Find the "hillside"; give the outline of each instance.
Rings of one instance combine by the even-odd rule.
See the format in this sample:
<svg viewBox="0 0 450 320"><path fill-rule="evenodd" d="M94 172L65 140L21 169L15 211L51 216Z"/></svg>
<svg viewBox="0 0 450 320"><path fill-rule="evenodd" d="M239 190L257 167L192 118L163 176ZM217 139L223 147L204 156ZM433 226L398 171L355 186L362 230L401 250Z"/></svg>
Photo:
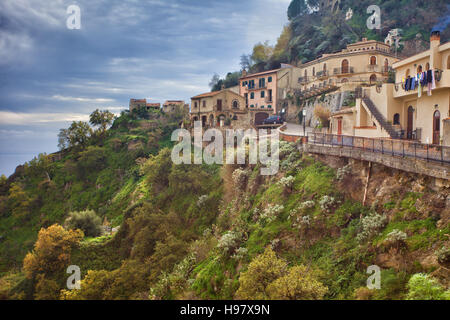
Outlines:
<svg viewBox="0 0 450 320"><path fill-rule="evenodd" d="M283 142L280 147L281 171L276 177L259 176L259 166L175 165L170 160L170 130L176 127L180 118L155 112L144 116L121 114L101 140L91 138L86 145L66 152L61 159L51 163L44 155L26 165L1 186L1 262L0 297L6 299L231 299L363 299L448 298L449 274L450 195L448 189L435 189L427 179L374 167L367 206L360 204L365 177L363 164L336 162L326 163L299 153L293 144ZM93 210L103 221L108 220L112 227L120 227L117 232L89 238L66 225L66 230L61 227L71 211ZM79 265L82 275L81 290L65 291L66 269L69 265ZM367 267L375 264L381 268L381 290L366 289ZM293 283L294 289L287 291L284 282ZM425 288L435 288L431 297Z"/></svg>
<svg viewBox="0 0 450 320"><path fill-rule="evenodd" d="M266 45L262 44L257 44L251 56L253 61L252 71L258 71L276 68L282 63L300 64L314 60L323 54L337 52L343 49L349 44L359 41L363 38L373 40L384 41L390 30L398 28L402 30L399 51L400 56L410 56L428 48L429 35L433 28L442 32L442 42L450 41L450 26L447 19L450 14L450 8L445 0L428 1L414 0L380 0L376 1L366 0L342 0L338 1L292 0L287 13L289 18L289 22L280 37L275 47L262 49ZM366 25L367 19L371 16L367 12L367 8L372 5L378 5L381 10L381 29L369 29ZM314 10L308 9L304 2L308 3L310 8L315 8ZM352 15L346 16L351 8ZM320 6L318 2L330 5Z"/></svg>

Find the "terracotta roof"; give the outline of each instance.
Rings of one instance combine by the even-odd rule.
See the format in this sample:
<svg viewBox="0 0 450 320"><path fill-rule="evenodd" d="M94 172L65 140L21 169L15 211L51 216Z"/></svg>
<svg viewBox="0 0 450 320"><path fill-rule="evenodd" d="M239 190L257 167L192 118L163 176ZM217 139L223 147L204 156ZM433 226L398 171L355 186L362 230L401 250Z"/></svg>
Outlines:
<svg viewBox="0 0 450 320"><path fill-rule="evenodd" d="M211 97L216 95L220 93L222 91L213 91L215 92L211 92L200 94L191 98L191 99L195 99L202 98Z"/></svg>
<svg viewBox="0 0 450 320"><path fill-rule="evenodd" d="M251 78L257 76L268 74L275 73L283 69L281 67L280 69L276 69L262 72L253 74L249 74L245 76L240 78L240 79L244 79Z"/></svg>

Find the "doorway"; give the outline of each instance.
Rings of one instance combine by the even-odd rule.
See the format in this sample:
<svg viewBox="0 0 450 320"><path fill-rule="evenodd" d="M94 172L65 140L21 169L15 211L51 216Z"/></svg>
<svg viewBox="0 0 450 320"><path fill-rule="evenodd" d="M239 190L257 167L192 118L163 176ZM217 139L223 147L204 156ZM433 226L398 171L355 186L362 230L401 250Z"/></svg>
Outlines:
<svg viewBox="0 0 450 320"><path fill-rule="evenodd" d="M408 114L407 125L407 138L408 140L412 140L413 136L413 122L414 110L412 106L409 106L407 114Z"/></svg>
<svg viewBox="0 0 450 320"><path fill-rule="evenodd" d="M433 144L435 145L439 145L440 143L440 113L437 109L437 111L435 111L433 118Z"/></svg>

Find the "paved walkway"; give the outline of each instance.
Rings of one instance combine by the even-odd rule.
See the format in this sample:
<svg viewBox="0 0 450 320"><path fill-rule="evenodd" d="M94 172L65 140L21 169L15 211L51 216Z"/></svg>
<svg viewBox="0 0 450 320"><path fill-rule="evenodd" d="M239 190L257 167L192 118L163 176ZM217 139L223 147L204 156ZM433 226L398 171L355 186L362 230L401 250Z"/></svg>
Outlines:
<svg viewBox="0 0 450 320"><path fill-rule="evenodd" d="M292 123L286 123L286 128L284 132L285 133L290 135L305 136L307 135L307 133L313 132L313 128L309 127L306 127L306 135L305 135L303 127L303 125Z"/></svg>

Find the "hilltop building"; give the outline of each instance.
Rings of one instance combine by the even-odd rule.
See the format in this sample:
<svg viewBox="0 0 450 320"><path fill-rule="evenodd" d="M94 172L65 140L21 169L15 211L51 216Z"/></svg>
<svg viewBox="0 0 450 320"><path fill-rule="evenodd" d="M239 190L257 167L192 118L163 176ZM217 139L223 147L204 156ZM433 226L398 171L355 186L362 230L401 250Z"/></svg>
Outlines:
<svg viewBox="0 0 450 320"><path fill-rule="evenodd" d="M177 111L185 111L189 112L189 105L186 105L184 101L180 100L167 100L163 105L163 110L165 113L169 113Z"/></svg>
<svg viewBox="0 0 450 320"><path fill-rule="evenodd" d="M159 103L147 103L147 100L145 99L130 99L129 105L129 109L131 113L134 109L146 108L148 110L152 109L159 110L161 106L161 104Z"/></svg>
<svg viewBox="0 0 450 320"><path fill-rule="evenodd" d="M344 134L364 137L387 138L413 140L423 143L450 146L450 43L440 44L440 32L434 31L431 36L429 49L423 52L397 62L392 65L396 75L395 83L390 83L374 86L367 89L361 89L355 107L332 115L331 132L337 134Z"/></svg>
<svg viewBox="0 0 450 320"><path fill-rule="evenodd" d="M247 116L248 112L245 99L240 95L231 89L221 89L223 90L201 94L191 98L191 104L190 117L191 121L202 121L203 127L222 127L228 122L244 125L248 125L250 121Z"/></svg>

